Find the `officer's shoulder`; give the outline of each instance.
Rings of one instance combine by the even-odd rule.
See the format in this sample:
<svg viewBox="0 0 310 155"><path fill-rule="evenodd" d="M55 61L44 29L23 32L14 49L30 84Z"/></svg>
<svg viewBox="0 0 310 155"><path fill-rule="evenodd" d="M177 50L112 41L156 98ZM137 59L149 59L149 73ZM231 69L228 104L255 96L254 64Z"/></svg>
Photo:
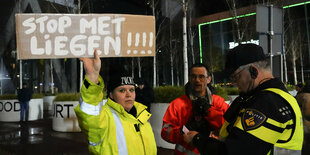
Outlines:
<svg viewBox="0 0 310 155"><path fill-rule="evenodd" d="M290 119L292 115L292 111L293 112L289 106L288 102L284 99L278 95L272 92L266 91L262 91L255 96L254 100L255 104L254 107L259 111L265 114L266 116L276 120L280 120L285 121Z"/></svg>
<svg viewBox="0 0 310 155"><path fill-rule="evenodd" d="M287 105L287 101L282 97L280 95L270 91L259 91L261 92L257 93L256 97L257 99L265 101L269 105L282 106Z"/></svg>

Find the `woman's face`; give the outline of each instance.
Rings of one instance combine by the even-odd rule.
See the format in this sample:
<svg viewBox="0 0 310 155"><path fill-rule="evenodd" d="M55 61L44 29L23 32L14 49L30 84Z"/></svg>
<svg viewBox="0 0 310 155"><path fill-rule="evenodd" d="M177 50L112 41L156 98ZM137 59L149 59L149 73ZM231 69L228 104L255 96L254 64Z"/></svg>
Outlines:
<svg viewBox="0 0 310 155"><path fill-rule="evenodd" d="M135 99L135 87L132 85L123 85L116 87L110 94L110 98L114 100L118 103L121 104L126 111L131 111L129 110L133 107Z"/></svg>

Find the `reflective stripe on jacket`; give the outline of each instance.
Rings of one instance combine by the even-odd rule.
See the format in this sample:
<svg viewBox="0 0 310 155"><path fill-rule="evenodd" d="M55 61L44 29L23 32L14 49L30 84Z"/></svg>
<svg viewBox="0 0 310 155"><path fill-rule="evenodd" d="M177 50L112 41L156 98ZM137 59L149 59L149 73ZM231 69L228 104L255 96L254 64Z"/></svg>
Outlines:
<svg viewBox="0 0 310 155"><path fill-rule="evenodd" d="M90 85L87 89L83 83L81 94L83 101L75 109L79 122L79 124L82 130L86 135L89 141L89 151L93 154L105 154L110 155L114 154L127 155L156 155L157 151L155 139L151 126L147 121L150 118L151 114L147 112L146 108L147 107L135 101L134 105L137 111L137 117L127 113L121 105L108 98L107 102L102 101L103 95L102 91L103 89L103 81L101 77L99 77L99 85L94 84L86 78L83 80L87 80Z"/></svg>
<svg viewBox="0 0 310 155"><path fill-rule="evenodd" d="M297 102L295 98L289 94L279 89L271 88L265 90L271 91L277 94L278 94L288 102L291 106L294 111L295 115L295 121L294 119L290 125L291 122L286 123L286 124L281 126L281 124L276 123L272 124L280 128L284 129L283 134L276 143L275 146L276 147L292 150L302 150L303 140L304 137L303 132L303 124L301 111ZM291 128L288 126L292 126Z"/></svg>

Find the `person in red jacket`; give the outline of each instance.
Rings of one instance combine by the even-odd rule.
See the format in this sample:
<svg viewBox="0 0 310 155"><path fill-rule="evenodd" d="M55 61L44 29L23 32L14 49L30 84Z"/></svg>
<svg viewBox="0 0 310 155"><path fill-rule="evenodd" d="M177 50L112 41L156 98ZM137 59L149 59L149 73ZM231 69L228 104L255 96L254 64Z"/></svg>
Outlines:
<svg viewBox="0 0 310 155"><path fill-rule="evenodd" d="M178 98L172 101L169 106L163 118L163 126L161 132L161 136L165 141L176 144L175 149L175 155L200 154L197 148L195 148L192 143L187 143L183 140L187 138L186 132L190 130L191 131L196 131L204 135L216 137L219 131L225 120L224 120L223 116L229 106L222 97L217 95L213 94L208 85L211 81L211 76L206 66L200 63L193 65L190 70L189 82L185 85L185 89L186 93Z"/></svg>

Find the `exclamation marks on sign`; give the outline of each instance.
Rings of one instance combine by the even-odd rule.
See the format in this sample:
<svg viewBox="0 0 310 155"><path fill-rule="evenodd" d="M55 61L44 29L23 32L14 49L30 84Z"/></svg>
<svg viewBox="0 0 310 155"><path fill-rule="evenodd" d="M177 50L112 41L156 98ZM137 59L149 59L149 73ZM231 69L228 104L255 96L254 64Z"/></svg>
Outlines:
<svg viewBox="0 0 310 155"><path fill-rule="evenodd" d="M138 46L142 46L142 50L140 51L136 50L132 50L128 49L127 52L127 54L152 54L152 52L151 50L147 50L147 53L145 49L150 48L153 46L153 39L154 37L153 32L151 32L149 33L149 37L147 37L147 33L145 32L142 33L142 41L140 41L141 36L140 33L136 33L134 37L134 40L132 40L133 37L131 32L129 32L127 38L127 44L130 49L132 45L134 42L134 47L137 48ZM149 47L147 47L147 41L149 41L148 44ZM143 45L140 45L141 44Z"/></svg>
<svg viewBox="0 0 310 155"><path fill-rule="evenodd" d="M132 38L132 34L130 31L128 34L127 43L128 47L131 47ZM131 52L131 50L127 50L127 54L130 54Z"/></svg>

